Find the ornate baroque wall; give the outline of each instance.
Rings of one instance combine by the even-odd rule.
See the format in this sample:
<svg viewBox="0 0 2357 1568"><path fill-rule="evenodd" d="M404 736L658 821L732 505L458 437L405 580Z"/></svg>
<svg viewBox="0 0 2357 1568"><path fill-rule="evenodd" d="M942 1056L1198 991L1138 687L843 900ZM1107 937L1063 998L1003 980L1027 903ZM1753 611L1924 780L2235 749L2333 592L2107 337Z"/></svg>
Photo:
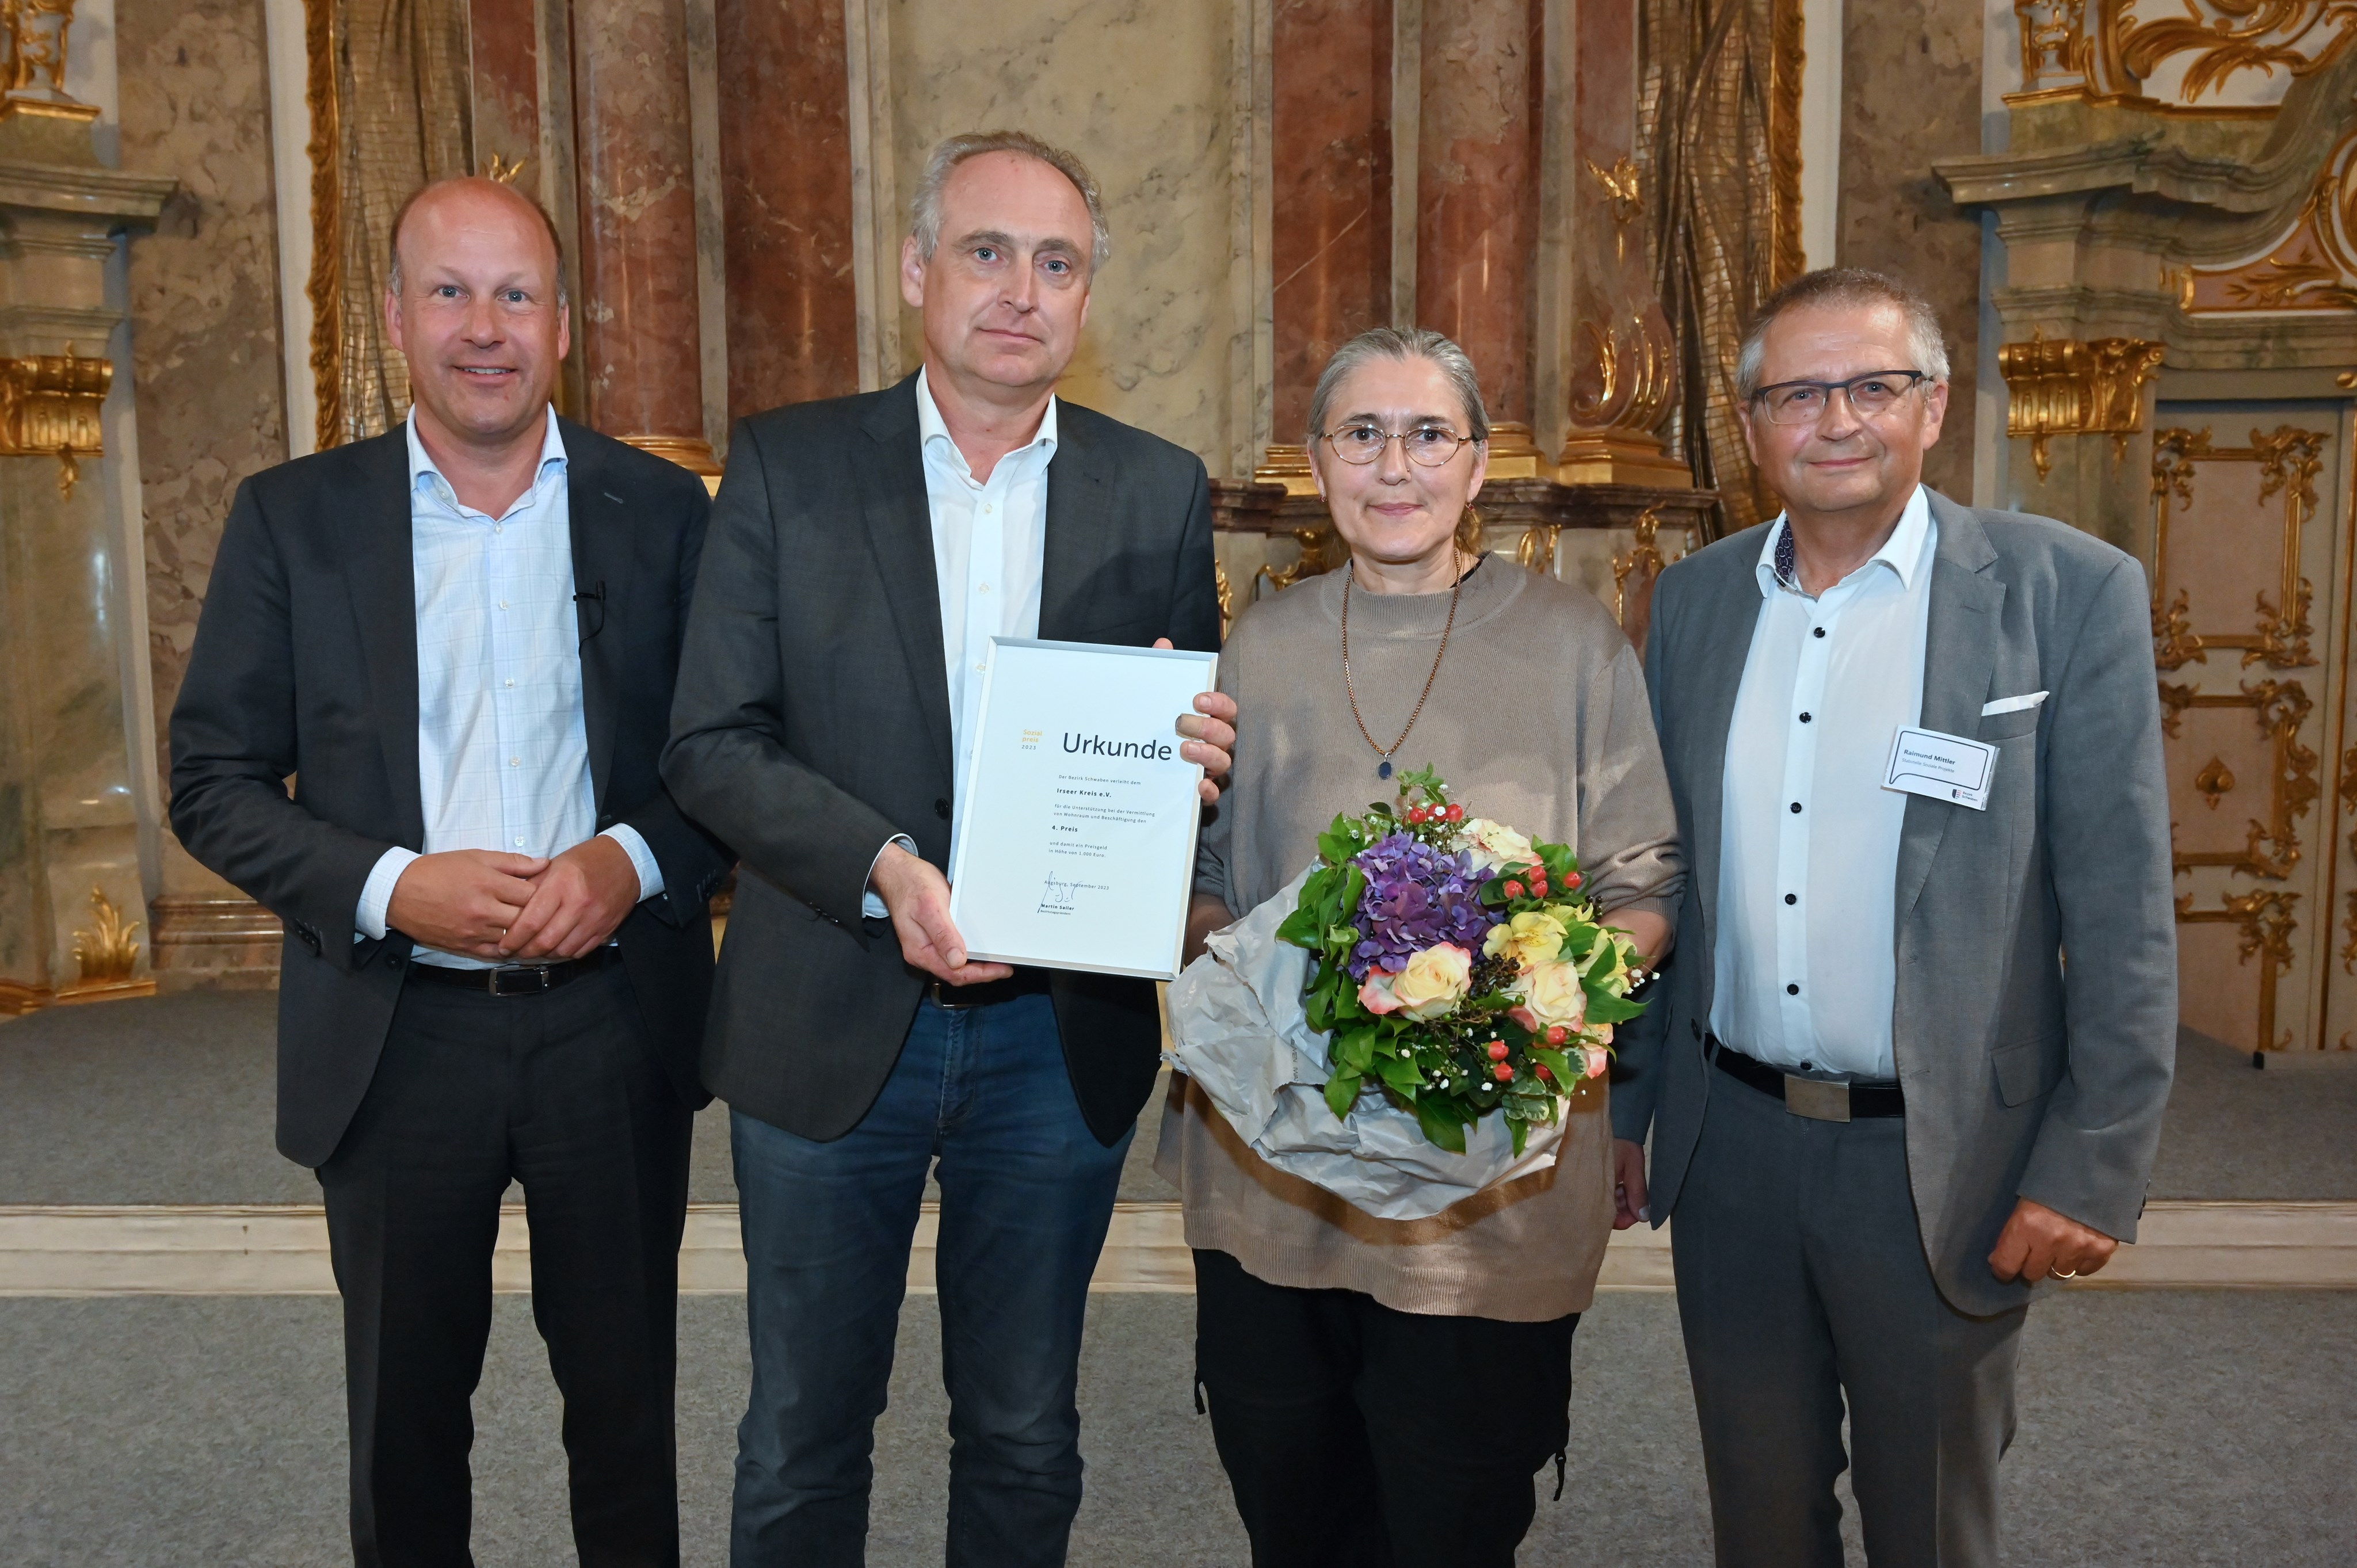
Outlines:
<svg viewBox="0 0 2357 1568"><path fill-rule="evenodd" d="M263 13L259 0L118 0L123 165L129 169L168 174L180 182L153 234L141 236L128 248L135 375L155 699L159 718L167 715L180 684L223 520L239 480L286 457L275 274L277 263Z"/></svg>
<svg viewBox="0 0 2357 1568"><path fill-rule="evenodd" d="M1984 24L1978 8L1946 0L1855 0L1846 7L1837 256L1840 263L1903 275L1927 295L1938 310L1950 344L1953 381L1943 439L1925 460L1925 482L1956 499L1972 500L1981 234L1978 216L1957 207L1932 169L1935 161L1980 152Z"/></svg>

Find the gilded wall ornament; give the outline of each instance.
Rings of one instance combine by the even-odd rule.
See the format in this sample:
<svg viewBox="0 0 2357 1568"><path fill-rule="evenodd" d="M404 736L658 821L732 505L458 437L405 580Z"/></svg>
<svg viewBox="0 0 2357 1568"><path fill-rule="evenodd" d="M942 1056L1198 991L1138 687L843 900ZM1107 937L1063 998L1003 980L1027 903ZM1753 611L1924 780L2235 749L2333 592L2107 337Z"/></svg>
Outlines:
<svg viewBox="0 0 2357 1568"><path fill-rule="evenodd" d="M55 456L59 462L59 487L61 498L70 498L80 476L78 458L103 455L101 410L111 386L113 368L109 360L78 355L70 341L64 354L0 359L0 455Z"/></svg>
<svg viewBox="0 0 2357 1568"><path fill-rule="evenodd" d="M2067 100L2164 114L2261 117L2272 114L2293 82L2337 63L2357 35L2357 0L2176 0L2183 14L2143 18L2136 14L2137 0L2013 0L2025 87L2009 102ZM2225 102L2222 90L2230 81L2236 82L2238 102Z"/></svg>
<svg viewBox="0 0 2357 1568"><path fill-rule="evenodd" d="M1999 368L2007 388L2007 435L2030 437L2032 461L2042 484L2053 467L2049 439L2055 435L2111 434L2121 437L2143 429L2142 388L2160 365L2163 344L2121 337L2082 341L2046 337L2042 327L2034 327L2031 340L2004 344L1999 350Z"/></svg>

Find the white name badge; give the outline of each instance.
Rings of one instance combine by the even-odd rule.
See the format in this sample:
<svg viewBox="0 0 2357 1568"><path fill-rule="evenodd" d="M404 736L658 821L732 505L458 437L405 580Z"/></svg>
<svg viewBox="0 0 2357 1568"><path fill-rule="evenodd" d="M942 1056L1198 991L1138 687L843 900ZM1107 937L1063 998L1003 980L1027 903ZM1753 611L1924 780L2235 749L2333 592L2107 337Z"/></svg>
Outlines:
<svg viewBox="0 0 2357 1568"><path fill-rule="evenodd" d="M1921 728L1901 726L1895 735L1883 787L1985 811L1997 747L1976 740Z"/></svg>

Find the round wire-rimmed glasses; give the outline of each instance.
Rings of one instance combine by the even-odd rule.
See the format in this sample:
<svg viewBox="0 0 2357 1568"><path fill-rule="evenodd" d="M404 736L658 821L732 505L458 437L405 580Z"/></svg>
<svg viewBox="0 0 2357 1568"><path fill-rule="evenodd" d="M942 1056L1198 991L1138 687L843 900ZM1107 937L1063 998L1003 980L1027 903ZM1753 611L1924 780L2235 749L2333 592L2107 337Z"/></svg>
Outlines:
<svg viewBox="0 0 2357 1568"><path fill-rule="evenodd" d="M1475 438L1458 434L1444 425L1419 425L1402 432L1387 432L1372 424L1351 424L1319 435L1342 461L1361 467L1379 461L1392 441L1398 440L1409 459L1421 467L1439 467L1448 463L1462 446L1471 444Z"/></svg>
<svg viewBox="0 0 2357 1568"><path fill-rule="evenodd" d="M1763 387L1752 393L1752 400L1765 408L1770 423L1790 425L1815 423L1826 411L1835 392L1844 394L1855 414L1869 419L1887 412L1914 387L1930 380L1926 373L1910 369L1872 371L1843 381L1793 381Z"/></svg>

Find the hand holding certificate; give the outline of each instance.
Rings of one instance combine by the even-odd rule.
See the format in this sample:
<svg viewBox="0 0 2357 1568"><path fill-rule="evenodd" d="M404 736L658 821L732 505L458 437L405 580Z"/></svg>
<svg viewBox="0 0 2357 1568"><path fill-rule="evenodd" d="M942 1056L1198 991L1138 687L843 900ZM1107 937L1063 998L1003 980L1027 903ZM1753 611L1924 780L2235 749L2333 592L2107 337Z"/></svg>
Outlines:
<svg viewBox="0 0 2357 1568"><path fill-rule="evenodd" d="M1170 722L1213 685L1216 654L996 638L985 682L969 776L962 783L951 875L951 917L973 959L1167 979L1177 975L1193 869L1202 768L1183 757Z"/></svg>

